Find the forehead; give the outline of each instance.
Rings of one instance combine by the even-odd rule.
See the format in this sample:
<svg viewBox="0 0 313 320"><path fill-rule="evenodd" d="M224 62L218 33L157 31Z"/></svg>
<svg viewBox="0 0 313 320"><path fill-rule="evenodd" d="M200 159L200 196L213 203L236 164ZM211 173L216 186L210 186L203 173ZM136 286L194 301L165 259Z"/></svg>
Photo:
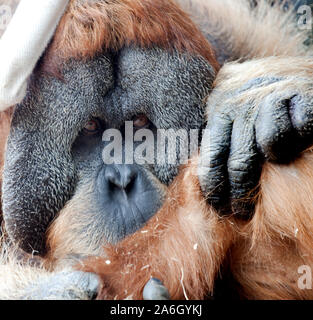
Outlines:
<svg viewBox="0 0 313 320"><path fill-rule="evenodd" d="M162 127L168 126L173 127L173 123L168 121L168 116L172 114L184 114L188 121L198 123L199 119L195 116L201 113L198 109L210 91L215 75L214 69L203 58L157 49L125 48L115 55L102 54L86 61L70 61L64 68L64 77L63 81L56 79L45 79L37 78L39 85L32 95L35 100L34 105L41 105L45 112L54 116L64 115L64 111L75 116L75 122L85 121L90 116L100 117L114 125L118 126L120 122L131 119L135 115L139 113L146 113L154 122ZM31 112L37 112L35 106ZM182 126L177 120L177 127Z"/></svg>
<svg viewBox="0 0 313 320"><path fill-rule="evenodd" d="M212 86L212 82L214 78L214 70L203 58L166 51L159 49L124 48L116 58L115 63L115 84L114 88L106 97L106 104L114 118L122 117L130 118L131 115L141 112L146 113L153 119L168 114L189 111L200 105L202 100L207 96Z"/></svg>

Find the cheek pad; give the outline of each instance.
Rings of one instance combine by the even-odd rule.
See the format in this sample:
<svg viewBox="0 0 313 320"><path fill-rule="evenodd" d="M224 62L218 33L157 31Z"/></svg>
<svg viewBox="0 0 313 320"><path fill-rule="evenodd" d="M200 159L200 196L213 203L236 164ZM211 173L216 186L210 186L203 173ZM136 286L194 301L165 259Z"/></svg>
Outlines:
<svg viewBox="0 0 313 320"><path fill-rule="evenodd" d="M3 182L3 215L7 232L12 240L19 243L22 249L28 252L36 251L42 253L45 249L44 247L45 233L49 225L59 210L63 208L66 202L72 196L76 182L76 177L74 165L70 155L60 151L47 144L37 144L33 142L37 140L35 136L17 137L13 134L8 141L7 152Z"/></svg>
<svg viewBox="0 0 313 320"><path fill-rule="evenodd" d="M63 81L43 76L34 75L25 99L20 105L16 106L12 121L11 132L8 140L2 189L4 217L6 228L12 240L19 243L22 248L28 252L38 251L41 255L45 250L45 232L57 213L73 195L77 178L71 148L79 131L92 113L99 112L99 108L103 106L103 94L111 87L112 77L109 73L110 69L107 65L107 59L97 58L95 60L84 63L71 62L72 64L65 73ZM98 68L98 75L94 76L95 68Z"/></svg>

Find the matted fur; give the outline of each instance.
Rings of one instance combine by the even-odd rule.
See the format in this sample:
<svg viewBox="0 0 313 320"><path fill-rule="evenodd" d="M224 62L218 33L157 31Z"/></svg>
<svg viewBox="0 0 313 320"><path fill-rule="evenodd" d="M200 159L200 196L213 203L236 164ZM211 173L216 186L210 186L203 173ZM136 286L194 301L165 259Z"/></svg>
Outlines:
<svg viewBox="0 0 313 320"><path fill-rule="evenodd" d="M305 299L313 298L313 291L299 289L297 281L300 276L297 272L301 265L312 266L313 258L311 251L313 240L313 155L310 149L300 159L289 165L280 165L266 164L261 179L255 214L251 222L244 223L235 219L220 219L215 211L206 206L192 168L193 164L185 168L171 189L166 204L148 224L143 235L141 230L111 249L105 248L106 257L93 259L86 263L86 270L98 273L103 279L103 287L100 298L126 298L121 293L125 287L128 294L137 299L141 297L143 287L151 275L164 281L174 299L190 297L196 299L203 298L205 292L213 293L214 280L221 265L229 265L231 272L241 289L242 297L252 299ZM224 98L226 92L234 92L253 79L268 77L282 80L265 86L260 86L249 91L243 91L237 96L230 95L230 103L241 104L248 100L256 109L264 98L275 92L295 92L305 95L312 95L312 80L313 64L311 59L296 57L268 57L239 64L235 63L226 64L221 70L215 82L215 88L208 100L208 105L216 104L221 98L223 103L229 103ZM192 246L200 243L205 250L192 251ZM63 230L58 233L66 234L66 229L62 223ZM177 264L170 261L172 256ZM158 231L153 231L156 226Z"/></svg>
<svg viewBox="0 0 313 320"><path fill-rule="evenodd" d="M260 182L260 194L254 217L241 231L241 238L232 249L230 259L232 273L241 286L241 293L243 297L253 299L313 299L313 290L301 289L297 283L301 275L297 272L299 267L304 265L313 268L313 255L312 251L313 237L313 152L311 148L291 165L274 165L266 164Z"/></svg>
<svg viewBox="0 0 313 320"><path fill-rule="evenodd" d="M311 290L300 290L297 286L297 268L304 264L312 266L313 203L311 198L313 193L313 157L311 152L306 152L302 158L288 166L267 164L263 171L255 215L250 223L241 223L233 218L221 219L213 209L207 207L201 195L196 177L188 167L183 170L171 190L171 195L162 209L145 227L115 247L107 248L105 256L86 261L86 268L99 274L103 280L100 298L141 298L141 290L151 275L159 277L168 287L173 298L203 298L207 293L212 294L215 278L224 260L230 268L241 289L242 296L251 299L290 299L313 298ZM204 31L223 39L232 53L231 59L263 58L243 65L238 63L228 64L223 67L216 81L216 89L232 91L255 76L278 73L286 78L282 83L275 83L273 87L259 88L254 101L259 101L274 90L302 84L303 91L311 90L312 61L303 57L309 55L303 43L308 34L296 29L290 14L262 3L257 10L251 11L244 0L192 0L195 6L188 7L190 0L178 1L194 15ZM50 58L89 57L101 49L107 36L99 29L90 30L89 26L103 26L102 17L104 12L90 2L81 8L86 13L91 13L92 18L76 28L83 17L73 1L58 31L50 50ZM47 276L41 269L16 268L15 262L7 264L7 259L2 255L0 259L2 267L0 275L12 277L5 287L1 286L0 296L4 294L9 298L16 297L16 291L20 292L25 284L36 282L39 276ZM54 254L58 257L63 257L72 252L71 242L74 236L68 229L63 219L59 216L50 230L50 244L53 249L49 256L49 268L62 265L62 261L53 261ZM63 247L58 247L60 231L68 238ZM123 43L112 38L112 50L117 48ZM84 41L74 41L71 47L71 34ZM94 253L88 247L83 249L84 253ZM168 42L170 48L180 49L185 47L174 46ZM71 9L78 15L70 16ZM71 16L75 24L70 27ZM150 45L162 45L151 41ZM242 95L238 99L250 98ZM62 32L69 37L62 38ZM140 3L153 3L152 0ZM123 1L115 1L118 5ZM274 55L278 57L265 58Z"/></svg>
<svg viewBox="0 0 313 320"><path fill-rule="evenodd" d="M171 195L162 209L144 228L114 247L106 247L106 258L97 257L86 260L84 270L98 273L103 281L100 298L113 299L129 298L138 299L142 298L142 290L150 276L159 277L168 287L173 299L201 299L213 291L215 278L222 265L229 265L232 273L239 285L242 297L252 299L313 299L313 290L300 290L297 282L300 276L297 272L299 267L303 265L313 266L312 242L313 228L313 154L310 149L291 165L281 165L267 164L263 170L255 215L249 223L238 222L233 218L219 218L215 211L207 207L201 195L193 166L185 168L172 186ZM18 274L23 269L17 269L16 277L24 276ZM59 227L68 232L63 223ZM34 271L33 280L39 275ZM53 238L53 229L49 239ZM71 234L67 233L68 238L71 239Z"/></svg>
<svg viewBox="0 0 313 320"><path fill-rule="evenodd" d="M312 250L313 232L313 151L312 148L291 165L279 165L267 164L263 171L255 214L250 223L244 223L233 218L219 218L216 212L205 205L191 166L184 170L174 184L171 195L162 209L145 227L116 246L105 249L107 254L105 258L92 258L86 261L83 270L94 272L101 276L103 285L98 298L107 299L119 299L129 297L136 299L142 298L142 290L151 276L161 279L168 288L172 299L201 299L213 293L214 281L222 265L227 265L238 284L242 298L255 299L313 299L313 290L302 290L298 285L299 274L297 269L303 265L313 267L313 255Z"/></svg>
<svg viewBox="0 0 313 320"><path fill-rule="evenodd" d="M298 285L298 268L303 265L313 267L313 255L312 251L313 235L313 154L311 149L291 165L281 165L267 164L263 169L255 215L249 223L238 221L233 217L219 218L214 210L207 207L202 197L192 165L184 169L171 188L170 196L163 208L144 228L115 246L105 248L106 258L97 257L87 260L82 270L94 272L101 276L103 285L98 299L123 299L128 298L141 299L144 286L151 276L161 279L169 290L172 299L203 299L213 293L215 279L222 265L229 266L231 272L238 284L242 298L255 299L313 299L313 290L301 290ZM67 232L66 226L62 225L64 232Z"/></svg>
<svg viewBox="0 0 313 320"><path fill-rule="evenodd" d="M98 257L87 260L84 267L78 266L85 271L97 273L102 279L103 286L100 290L99 299L123 299L127 298L142 299L142 289L152 276L163 280L170 293L172 299L202 299L213 294L214 282L222 262L231 243L233 243L236 235L235 226L231 218L220 218L215 211L207 206L200 189L196 173L196 161L185 168L181 172L170 187L167 199L161 210L149 221L145 227L114 246L105 246L105 258ZM67 225L57 219L50 230L49 239L50 246L54 247L53 241L58 241L57 237L63 232L68 240L72 239ZM70 246L66 249L71 250Z"/></svg>

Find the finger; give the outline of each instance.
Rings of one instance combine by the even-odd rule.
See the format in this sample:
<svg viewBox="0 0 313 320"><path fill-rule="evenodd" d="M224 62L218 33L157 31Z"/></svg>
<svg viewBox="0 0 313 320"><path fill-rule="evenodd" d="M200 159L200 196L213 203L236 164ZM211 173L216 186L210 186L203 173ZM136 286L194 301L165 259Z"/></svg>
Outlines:
<svg viewBox="0 0 313 320"><path fill-rule="evenodd" d="M24 300L92 300L97 294L100 281L97 275L91 273L87 273L79 271L64 271L64 272L52 274L48 277L44 277L27 288L22 298Z"/></svg>
<svg viewBox="0 0 313 320"><path fill-rule="evenodd" d="M231 140L231 145L228 163L228 172L230 188L230 195L233 213L242 218L247 219L252 216L254 209L254 198L261 173L262 163L256 146L256 142L253 123L255 122L248 115L245 117L240 117L234 121Z"/></svg>
<svg viewBox="0 0 313 320"><path fill-rule="evenodd" d="M146 300L170 300L170 296L168 291L161 281L155 278L151 278L148 282L144 288L143 293L143 299Z"/></svg>
<svg viewBox="0 0 313 320"><path fill-rule="evenodd" d="M299 141L296 130L293 128L289 113L289 107L290 99L287 99L273 95L266 98L260 107L256 122L256 138L257 144L261 151L268 160L279 162L288 162L292 160L294 156L299 153Z"/></svg>
<svg viewBox="0 0 313 320"><path fill-rule="evenodd" d="M80 287L82 292L85 292L86 297L90 300L95 298L98 294L98 290L100 285L100 281L99 277L95 274L93 273L81 272L81 275L79 275L79 271L75 271L75 273L77 273L76 277L77 283L77 287Z"/></svg>
<svg viewBox="0 0 313 320"><path fill-rule="evenodd" d="M200 159L198 167L198 173L200 185L209 204L219 210L225 206L229 199L229 190L227 166L227 161L229 152L232 128L232 121L227 115L218 115L208 119L208 125L204 133L201 144L200 155Z"/></svg>
<svg viewBox="0 0 313 320"><path fill-rule="evenodd" d="M299 136L299 148L303 151L313 143L313 101L312 97L298 95L294 95L290 100L289 105L289 112L292 124Z"/></svg>

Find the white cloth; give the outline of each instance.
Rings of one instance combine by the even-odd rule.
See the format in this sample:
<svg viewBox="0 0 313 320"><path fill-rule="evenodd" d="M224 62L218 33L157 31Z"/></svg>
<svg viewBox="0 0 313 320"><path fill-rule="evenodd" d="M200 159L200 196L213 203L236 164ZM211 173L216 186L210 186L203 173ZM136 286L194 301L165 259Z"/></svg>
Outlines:
<svg viewBox="0 0 313 320"><path fill-rule="evenodd" d="M54 33L57 25L65 10L69 0L22 0L18 6L14 15L5 32L0 40L0 112L15 104L21 102L26 93L27 84L27 80Z"/></svg>

